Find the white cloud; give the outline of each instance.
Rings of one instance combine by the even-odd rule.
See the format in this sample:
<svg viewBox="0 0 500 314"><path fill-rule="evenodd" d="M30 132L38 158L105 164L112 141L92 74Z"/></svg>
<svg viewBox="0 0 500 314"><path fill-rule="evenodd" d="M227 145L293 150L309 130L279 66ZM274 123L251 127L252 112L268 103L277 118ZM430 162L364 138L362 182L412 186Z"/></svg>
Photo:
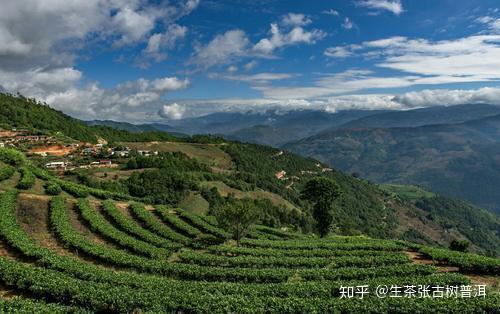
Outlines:
<svg viewBox="0 0 500 314"><path fill-rule="evenodd" d="M496 32L494 33L500 32L500 19L499 17L487 16L482 16L484 17L480 17L474 20L477 23L483 24L487 26L491 31Z"/></svg>
<svg viewBox="0 0 500 314"><path fill-rule="evenodd" d="M186 88L190 81L171 77L150 80L140 79L136 81L123 83L114 88L103 89L95 82L82 87L82 73L74 67L74 61L77 57L78 51L88 45L105 45L111 42L116 46L131 45L148 42L144 54L159 60L165 56L165 50L172 49L186 33L186 28L175 23L179 18L188 14L197 7L199 0L183 0L175 4L151 2L140 0L52 0L48 1L28 0L3 1L0 11L0 85L2 90L13 93L19 92L26 96L36 98L75 116L89 119L100 118L131 120L142 119L150 112L156 113L164 95L171 91Z"/></svg>
<svg viewBox="0 0 500 314"><path fill-rule="evenodd" d="M500 35L482 35L466 37L455 40L449 40L433 42L424 39L406 40L399 39L392 44L388 45L379 52L384 56L382 61L376 66L412 73L434 77L435 78L440 77L459 80L463 79L471 81L483 81L496 80L500 79Z"/></svg>
<svg viewBox="0 0 500 314"><path fill-rule="evenodd" d="M304 44L313 44L317 41L325 37L326 33L320 30L316 30L316 29L309 31L304 30L302 27L298 26L293 27L288 33L283 34L278 25L272 22L270 32L271 37L262 39L253 46L253 51L259 54L267 55L272 54L274 50L286 46L294 45L303 43Z"/></svg>
<svg viewBox="0 0 500 314"><path fill-rule="evenodd" d="M288 79L297 76L296 74L284 73L274 73L265 72L249 75L239 75L222 73L212 73L208 76L213 79L219 79L231 81L236 81L245 82L249 83L253 85L262 85L268 83L272 81Z"/></svg>
<svg viewBox="0 0 500 314"><path fill-rule="evenodd" d="M325 49L323 54L328 57L333 58L344 58L358 56L357 51L363 48L361 45L351 44L352 45L341 46L337 46L329 47Z"/></svg>
<svg viewBox="0 0 500 314"><path fill-rule="evenodd" d="M203 46L195 47L195 51L194 55L191 59L190 63L207 68L219 64L227 64L233 61L236 57L240 57L247 54L247 49L250 43L244 31L238 29L234 29L226 32L223 34L218 35L207 44Z"/></svg>
<svg viewBox="0 0 500 314"><path fill-rule="evenodd" d="M347 47L330 47L326 49L325 48L324 55L331 58L346 58L351 56L354 54L351 49L350 49Z"/></svg>
<svg viewBox="0 0 500 314"><path fill-rule="evenodd" d="M348 70L340 73L330 74L325 74L313 81L313 86L285 87L271 86L270 85L253 87L262 92L264 97L277 99L298 98L304 98L309 99L349 93L370 89L381 89L388 88L405 87L417 84L419 77L415 76L388 77L376 76L372 71L364 70Z"/></svg>
<svg viewBox="0 0 500 314"><path fill-rule="evenodd" d="M146 56L151 56L156 62L162 61L168 57L165 50L169 50L174 48L179 40L185 38L187 31L187 27L176 24L173 24L168 26L167 30L163 33L156 33L151 36L148 41L147 47L143 51Z"/></svg>
<svg viewBox="0 0 500 314"><path fill-rule="evenodd" d="M282 19L282 25L287 26L295 27L296 26L305 26L313 22L310 18L303 14L291 13L286 14Z"/></svg>
<svg viewBox="0 0 500 314"><path fill-rule="evenodd" d="M175 77L168 77L164 78L158 79L152 81L152 87L154 91L162 93L169 91L172 91L181 89L185 89L189 84L189 80L187 79L181 80Z"/></svg>
<svg viewBox="0 0 500 314"><path fill-rule="evenodd" d="M290 13L283 17L281 22L282 28L276 23L271 23L269 33L269 37L260 39L256 44L252 44L244 31L237 29L230 30L222 34L215 36L208 44L195 46L195 51L189 63L206 69L213 66L226 64L234 62L237 58L248 57L271 58L274 51L282 47L303 44L313 44L317 41L325 37L326 33L318 29L306 30L301 26L308 25L311 21L308 17L302 14Z"/></svg>
<svg viewBox="0 0 500 314"><path fill-rule="evenodd" d="M251 99L232 98L228 99L190 100L177 101L172 109L167 110L173 114L169 115L161 113L162 117L169 119L180 116L184 118L209 114L215 112L246 112L250 110L256 112L264 112L270 109L285 111L301 109L322 110L329 112L335 112L343 110L407 110L417 108L429 107L438 105L445 106L464 104L476 104L480 103L500 105L500 88L481 88L473 90L428 90L406 93L401 95L383 94L344 95L317 99L292 98L284 99L263 98ZM181 116L175 113L182 111Z"/></svg>
<svg viewBox="0 0 500 314"><path fill-rule="evenodd" d="M328 9L330 10L325 10L320 13L324 14L338 17L340 16L339 12L333 9Z"/></svg>
<svg viewBox="0 0 500 314"><path fill-rule="evenodd" d="M158 109L162 104L164 96L169 92L184 89L189 85L188 79L181 79L174 77L166 77L153 80L141 79L126 82L119 85L114 88L105 89L100 87L97 83L90 84L83 88L79 88L71 84L62 85L63 78L74 77L73 80L77 81L77 74L67 73L60 78L50 80L55 83L50 92L47 91L48 88L36 88L39 85L32 85L36 87L28 90L23 94L30 97L36 96L39 100L49 103L53 107L62 110L67 113L83 119L106 119L132 121L144 121L151 115L156 116ZM43 80L46 78L40 77L39 80Z"/></svg>
<svg viewBox="0 0 500 314"><path fill-rule="evenodd" d="M226 70L227 72L232 74L238 72L238 67L233 65L229 66Z"/></svg>
<svg viewBox="0 0 500 314"><path fill-rule="evenodd" d="M44 57L44 61L51 60L51 55L57 52L63 52L79 45L60 45L66 41L78 41L83 42L89 38L102 40L113 39L117 45L132 44L148 39L148 35L157 26L164 24L166 27L195 8L198 2L190 0L178 6L163 4L161 6L141 0L74 0L70 1L60 0L43 1L33 0L18 0L16 1L4 1L0 15L0 55L4 64L11 59L24 57L26 61L33 61L38 62L40 57Z"/></svg>
<svg viewBox="0 0 500 314"><path fill-rule="evenodd" d="M315 86L306 89L313 97L316 93L321 96L328 92L335 93L345 91L345 87L351 87L351 91L375 88L406 87L404 86L496 81L500 81L500 35L476 35L452 40L432 41L424 39L411 39L399 36L365 42L361 44L327 48L324 53L326 56L334 58L363 57L374 63L375 67L391 69L397 71L391 78L377 76L373 73L360 77L344 76L338 73L330 78L340 77L342 81L327 79L316 80ZM329 91L323 88L328 87Z"/></svg>
<svg viewBox="0 0 500 314"><path fill-rule="evenodd" d="M146 12L136 11L136 8L127 6L122 8L113 16L112 21L113 27L118 30L121 35L116 42L116 45L125 45L137 42L145 37L154 28L156 16Z"/></svg>
<svg viewBox="0 0 500 314"><path fill-rule="evenodd" d="M400 0L361 0L359 1L355 1L355 4L359 6L377 10L379 11L383 10L391 12L396 15L399 15L404 11L403 6Z"/></svg>
<svg viewBox="0 0 500 314"><path fill-rule="evenodd" d="M165 57L164 50L172 49L178 39L185 37L186 27L175 24L176 20L192 11L198 4L199 0L188 0L172 5L166 2L159 4L142 0L52 0L48 1L28 0L18 0L16 1L3 1L0 13L0 85L10 92L34 96L48 94L54 91L60 91L62 87L69 88L76 84L83 75L73 67L79 51L87 45L105 45L112 41L115 45L134 45L139 43L148 42L147 55L159 60ZM153 29L166 31L150 35Z"/></svg>
<svg viewBox="0 0 500 314"><path fill-rule="evenodd" d="M394 97L394 101L409 107L449 106L464 104L485 104L500 105L500 88L495 88L486 87L474 90L448 90L444 89L426 90L415 92L410 92L400 95Z"/></svg>
<svg viewBox="0 0 500 314"><path fill-rule="evenodd" d="M259 63L255 60L253 60L249 62L244 65L244 69L247 71L249 71L256 67L258 64Z"/></svg>
<svg viewBox="0 0 500 314"><path fill-rule="evenodd" d="M182 118L186 110L184 107L176 103L172 103L174 104L167 105L163 105L163 106L158 113L161 117L168 119L177 120Z"/></svg>
<svg viewBox="0 0 500 314"><path fill-rule="evenodd" d="M51 92L62 91L68 89L80 80L82 76L81 72L72 68L66 67L68 68L59 68L48 70L40 69L36 69L25 71L5 71L0 69L0 84L6 91L13 92L19 92L24 95L32 97L42 97Z"/></svg>
<svg viewBox="0 0 500 314"><path fill-rule="evenodd" d="M343 22L342 25L343 28L346 29L350 30L351 29L354 27L354 23L347 17L345 17Z"/></svg>

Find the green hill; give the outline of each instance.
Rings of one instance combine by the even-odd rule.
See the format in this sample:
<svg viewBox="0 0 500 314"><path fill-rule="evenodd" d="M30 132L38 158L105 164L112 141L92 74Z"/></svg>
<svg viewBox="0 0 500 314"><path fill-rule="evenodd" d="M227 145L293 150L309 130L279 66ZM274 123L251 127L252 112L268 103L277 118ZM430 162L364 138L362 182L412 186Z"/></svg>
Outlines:
<svg viewBox="0 0 500 314"><path fill-rule="evenodd" d="M67 115L33 99L28 99L21 96L16 96L0 93L0 126L21 128L51 134L63 134L68 137L75 140L96 143L98 138L102 138L110 142L117 141L142 141L165 140L175 140L176 138L168 133L149 130L138 134L105 126L89 126L83 122Z"/></svg>
<svg viewBox="0 0 500 314"><path fill-rule="evenodd" d="M344 236L334 235L321 239L258 225L252 227L239 246L235 246L230 234L219 226L211 217L169 207L143 203L127 194L111 193L56 177L38 168L16 151L0 149L0 162L19 168L21 173L16 190L1 184L0 197L0 308L2 312L80 313L183 312L203 313L224 312L272 313L327 312L449 312L494 313L500 301L498 286L500 259L420 245L402 241L378 239L365 236ZM233 153L237 167L243 171L252 164L239 154L246 152L260 155L266 147L228 146L226 150ZM373 289L380 285L391 287L415 286L414 294L397 289L405 298L377 298ZM280 165L291 171L307 166L311 160L297 158L289 154L281 154ZM456 293L442 298L418 297L420 287L431 294L443 292L450 286L462 287ZM361 298L346 298L346 287L355 287L365 285L368 293ZM273 163L262 160L266 169L271 169ZM56 191L50 185L57 185L62 188Z"/></svg>
<svg viewBox="0 0 500 314"><path fill-rule="evenodd" d="M120 167L110 168L76 169L62 173L52 173L40 167L46 161L41 157L27 157L17 149L0 147L0 312L13 313L240 313L356 313L361 312L390 313L436 312L495 313L500 303L499 278L500 258L457 251L466 247L463 241L455 241L455 251L436 247L447 246L452 239L471 242L470 251L498 255L498 217L458 201L453 201L416 187L394 186L379 186L328 168L315 160L264 146L222 141L218 138L195 137L186 142L136 142L134 147L158 150L158 154L146 157L132 150L129 157L114 160ZM334 226L326 238L318 238L314 233L309 204L300 197L305 182L318 176L330 178L339 185L343 195L333 208ZM241 204L260 211L260 217L236 243L234 233L210 214L221 204ZM208 212L200 213L196 207L189 211L178 208L195 193L208 204ZM346 290L364 285L369 293L361 297L346 298ZM407 297L376 297L375 290L378 286L391 287L390 295L397 293ZM246 196L239 201L236 194L223 197L217 187L223 186ZM280 206L271 200L280 198L292 206ZM444 291L456 286L460 288L445 297ZM413 294L402 289L409 286L416 287ZM219 183L208 190L206 183ZM429 297L419 297L419 293L430 293ZM430 298L442 292L443 298Z"/></svg>
<svg viewBox="0 0 500 314"><path fill-rule="evenodd" d="M97 136L141 150L160 151L158 156L144 157L134 153L124 160L117 160L121 167L106 170L94 169L77 169L68 172L56 182L66 193L80 195L115 196L122 199L135 199L150 203L189 208L196 212L209 212L221 202L227 202L233 195L237 198L247 198L262 212L261 223L268 226L310 233L315 230L310 205L300 197L306 181L319 176L330 178L340 186L344 196L333 207L334 222L331 233L342 235L367 235L373 237L391 239L414 239L418 242L446 246L454 239L465 239L472 243L472 250L499 254L498 229L498 216L486 216L485 212L462 203L455 203L451 200L440 198L440 205L431 204L426 207L394 197L391 193L365 180L331 169L315 160L265 146L224 141L209 137L196 137L170 142L171 137L165 133L130 133L106 127L90 127L46 106L24 99L4 95L6 107L19 113L9 120L8 112L4 111L3 120L14 126L32 127L43 132L65 132L56 130L56 125L70 123L79 126L84 134ZM46 115L59 122L43 130L45 118L36 116ZM35 164L44 165L47 159L38 157L31 159ZM36 191L44 191L42 183L35 181ZM157 136L166 136L169 141L158 142ZM475 235L467 231L469 225L476 230ZM447 211L431 209L435 207L442 208L446 205ZM83 136L78 133L70 133L66 136ZM195 209L200 203L204 209ZM11 187L15 187L18 183L12 182ZM282 178L276 176L284 171Z"/></svg>
<svg viewBox="0 0 500 314"><path fill-rule="evenodd" d="M500 115L488 117L457 124L433 125L411 128L373 128L341 129L324 133L286 145L286 148L298 153L316 158L348 173L356 172L363 177L379 183L412 184L423 186L430 190L449 196L463 199L485 208L500 212L500 194L498 190L500 183L500 170L497 156L500 152Z"/></svg>

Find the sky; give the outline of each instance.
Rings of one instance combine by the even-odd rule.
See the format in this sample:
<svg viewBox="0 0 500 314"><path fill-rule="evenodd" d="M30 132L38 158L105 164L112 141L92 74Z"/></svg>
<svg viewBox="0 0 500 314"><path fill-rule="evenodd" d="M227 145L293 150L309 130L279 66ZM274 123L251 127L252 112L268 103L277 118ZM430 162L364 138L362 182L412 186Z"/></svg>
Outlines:
<svg viewBox="0 0 500 314"><path fill-rule="evenodd" d="M215 112L314 109L332 112L348 109L385 109L404 110L431 106L470 103L500 104L500 3L496 0L316 0L180 0L176 1L148 0L1 0L0 21L0 91L18 93L38 99L68 114L85 120L100 119L134 122L161 122L209 114Z"/></svg>

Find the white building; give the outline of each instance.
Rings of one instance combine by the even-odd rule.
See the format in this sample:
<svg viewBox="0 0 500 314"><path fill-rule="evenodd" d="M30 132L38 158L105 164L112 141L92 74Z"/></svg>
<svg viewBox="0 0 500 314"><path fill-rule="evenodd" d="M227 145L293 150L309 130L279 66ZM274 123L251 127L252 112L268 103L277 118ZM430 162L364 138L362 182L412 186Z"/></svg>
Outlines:
<svg viewBox="0 0 500 314"><path fill-rule="evenodd" d="M0 143L0 148L4 148L5 147L5 143L1 142Z"/></svg>
<svg viewBox="0 0 500 314"><path fill-rule="evenodd" d="M50 162L45 165L45 168L50 169L60 169L65 170L67 165L66 164L65 162Z"/></svg>

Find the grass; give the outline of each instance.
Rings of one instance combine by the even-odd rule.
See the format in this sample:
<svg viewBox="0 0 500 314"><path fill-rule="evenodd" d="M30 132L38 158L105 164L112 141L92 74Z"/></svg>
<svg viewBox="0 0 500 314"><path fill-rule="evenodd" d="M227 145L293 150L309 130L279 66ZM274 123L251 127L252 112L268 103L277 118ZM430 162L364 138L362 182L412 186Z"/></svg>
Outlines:
<svg viewBox="0 0 500 314"><path fill-rule="evenodd" d="M6 190L14 188L17 184L20 178L20 174L17 170L12 176L12 177L8 179L1 182L0 185L0 190Z"/></svg>
<svg viewBox="0 0 500 314"><path fill-rule="evenodd" d="M254 191L246 191L246 192L230 187L221 181L207 181L200 184L203 186L209 188L216 187L221 196L226 197L229 193L233 193L236 198L269 199L273 204L278 206L282 205L290 209L297 209L293 204L286 200L282 197L274 193L258 189Z"/></svg>
<svg viewBox="0 0 500 314"><path fill-rule="evenodd" d="M179 208L198 214L204 214L208 212L209 208L209 204L200 194L195 192L191 192L186 198L182 200L178 206Z"/></svg>
<svg viewBox="0 0 500 314"><path fill-rule="evenodd" d="M425 190L417 186L409 185L388 184L380 185L383 190L387 192L396 194L404 198L414 201L424 198L431 198L437 195L436 194Z"/></svg>
<svg viewBox="0 0 500 314"><path fill-rule="evenodd" d="M230 171L235 168L230 156L227 153L220 149L219 145L213 144L182 143L174 142L143 142L137 143L125 142L121 145L127 146L133 149L142 150L146 150L164 152L181 152L190 157L195 158L211 167L214 171L219 172Z"/></svg>

